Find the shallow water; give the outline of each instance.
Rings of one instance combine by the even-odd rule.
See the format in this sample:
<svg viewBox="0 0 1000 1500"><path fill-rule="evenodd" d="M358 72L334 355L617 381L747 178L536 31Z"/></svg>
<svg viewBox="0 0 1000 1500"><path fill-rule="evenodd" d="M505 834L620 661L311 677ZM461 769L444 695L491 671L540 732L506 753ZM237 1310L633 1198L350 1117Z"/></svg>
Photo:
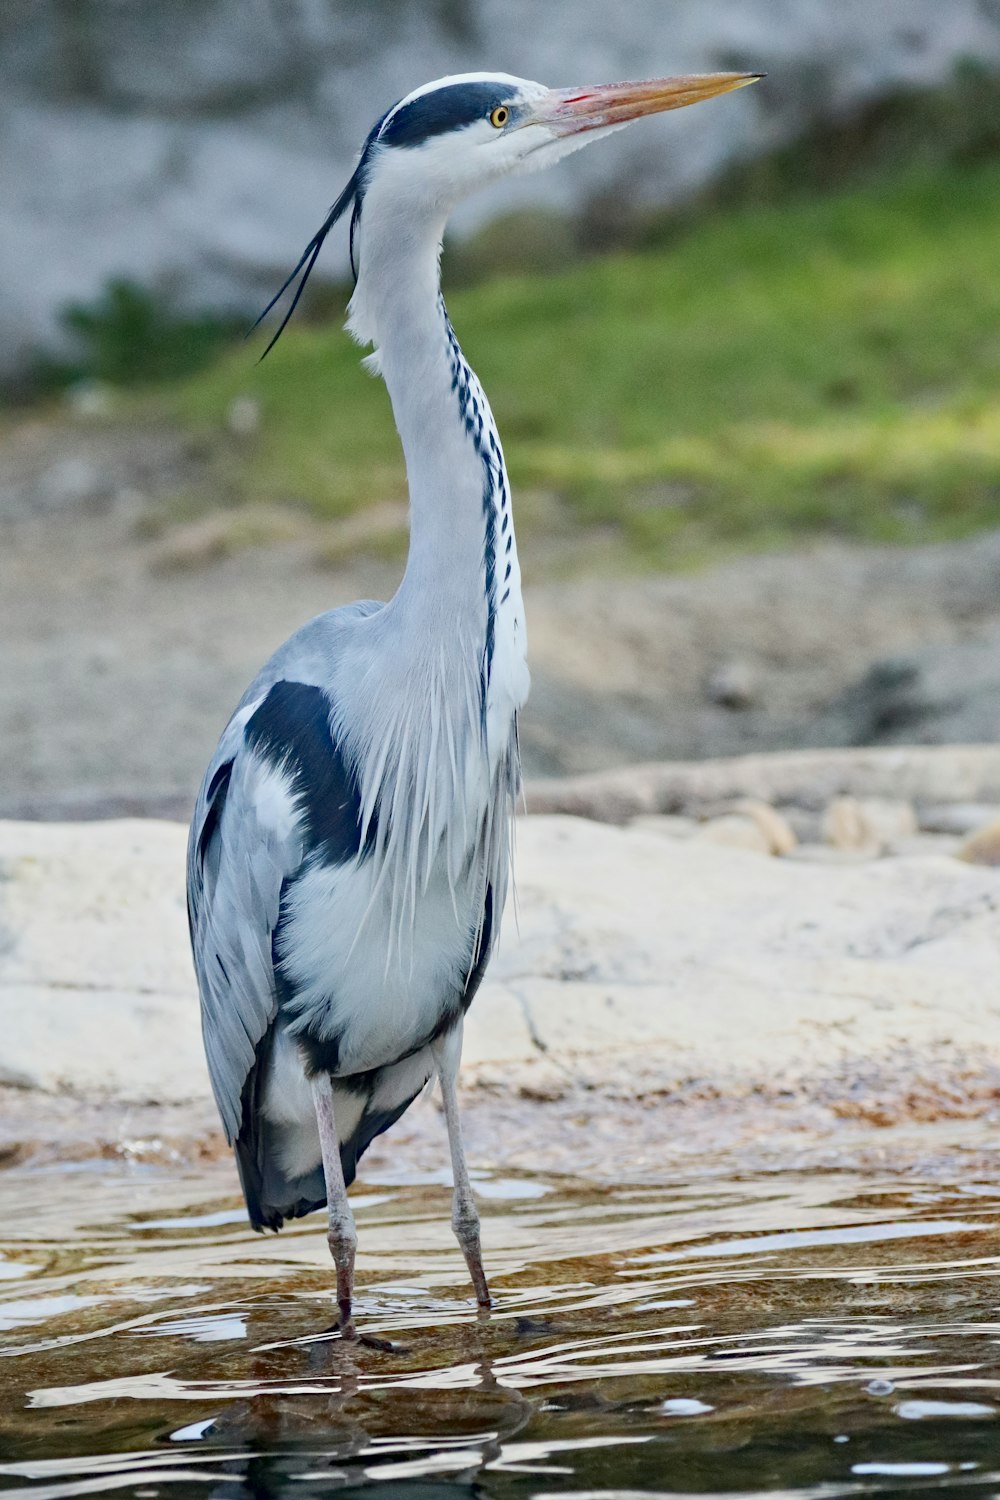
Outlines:
<svg viewBox="0 0 1000 1500"><path fill-rule="evenodd" d="M266 1239L247 1230L229 1170L88 1169L7 1172L0 1177L0 1492L35 1497L113 1494L138 1500L370 1494L403 1499L694 1494L813 1496L1000 1493L1000 1187L976 1181L954 1187L835 1173L600 1186L561 1177L480 1177L485 1253L498 1306L487 1321L476 1314L448 1224L448 1194L442 1178L370 1173L354 1196L360 1235L358 1327L391 1348L346 1343L329 1330L336 1310L320 1216Z"/></svg>

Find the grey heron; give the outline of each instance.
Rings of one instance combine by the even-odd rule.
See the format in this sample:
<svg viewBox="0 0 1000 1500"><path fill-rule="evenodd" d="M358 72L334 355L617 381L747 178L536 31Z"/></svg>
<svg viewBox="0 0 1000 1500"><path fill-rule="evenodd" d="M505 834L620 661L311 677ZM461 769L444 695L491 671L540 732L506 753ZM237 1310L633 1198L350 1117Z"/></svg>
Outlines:
<svg viewBox="0 0 1000 1500"><path fill-rule="evenodd" d="M517 716L528 694L525 626L508 478L492 411L451 327L440 289L439 260L446 219L458 200L507 174L541 167L643 115L679 107L743 86L761 75L729 73L560 90L503 74L477 73L440 79L413 92L384 114L367 137L353 175L271 306L294 285L289 307L268 350L292 314L330 228L348 212L354 286L347 327L386 382L405 456L410 500L410 543L404 578L389 603L361 602L310 620L276 651L241 699L206 770L191 828L188 867L189 916L208 1067L224 1130L235 1151L250 1222L261 1230L326 1206L342 1328L350 1328L357 1237L347 1195L359 1158L373 1139L396 1121L437 1073L454 1170L453 1222L480 1306L489 1306L476 1207L464 1157L456 1093L464 1019L496 941L508 885L511 826L520 785Z"/></svg>

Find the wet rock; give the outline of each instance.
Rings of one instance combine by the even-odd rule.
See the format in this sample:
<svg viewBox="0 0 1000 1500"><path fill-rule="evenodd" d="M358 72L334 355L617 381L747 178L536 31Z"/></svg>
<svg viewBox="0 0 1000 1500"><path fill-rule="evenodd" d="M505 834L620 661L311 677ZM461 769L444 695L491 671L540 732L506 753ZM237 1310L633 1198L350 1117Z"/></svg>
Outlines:
<svg viewBox="0 0 1000 1500"><path fill-rule="evenodd" d="M556 1326L551 1319L522 1316L514 1319L514 1333L520 1337L528 1337L544 1335L550 1335L556 1331Z"/></svg>

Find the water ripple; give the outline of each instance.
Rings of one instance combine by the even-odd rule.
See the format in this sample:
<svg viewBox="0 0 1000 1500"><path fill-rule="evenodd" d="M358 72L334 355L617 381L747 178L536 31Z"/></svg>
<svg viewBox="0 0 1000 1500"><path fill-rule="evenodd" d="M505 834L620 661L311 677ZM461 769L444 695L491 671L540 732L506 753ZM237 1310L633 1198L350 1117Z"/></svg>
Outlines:
<svg viewBox="0 0 1000 1500"><path fill-rule="evenodd" d="M320 1219L298 1224L279 1238L254 1236L245 1227L226 1172L46 1177L16 1170L0 1178L0 1243L0 1494L40 1499L91 1494L186 1497L315 1496L366 1489L402 1500L471 1497L717 1495L834 1496L996 1492L1000 1374L999 1191L982 1182L955 1185L869 1181L845 1174L598 1188L584 1181L481 1175L485 1244L498 1304L488 1321L475 1312L448 1224L446 1186L439 1173L408 1181L373 1179L356 1196L360 1238L358 1322L390 1346L386 1350L345 1342L336 1331L330 1268Z"/></svg>

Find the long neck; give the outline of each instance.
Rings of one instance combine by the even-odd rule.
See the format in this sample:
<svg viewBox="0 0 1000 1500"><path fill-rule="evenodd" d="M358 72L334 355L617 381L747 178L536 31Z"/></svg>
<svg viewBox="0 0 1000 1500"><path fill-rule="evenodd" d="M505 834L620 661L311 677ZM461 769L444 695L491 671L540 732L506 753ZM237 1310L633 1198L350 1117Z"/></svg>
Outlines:
<svg viewBox="0 0 1000 1500"><path fill-rule="evenodd" d="M351 307L351 325L357 336L376 345L376 362L386 382L406 460L410 503L410 544L406 572L394 605L426 626L430 618L450 627L488 629L495 613L505 566L497 570L497 548L505 548L512 523L507 478L496 428L481 386L462 355L441 297L438 266L439 240L438 226L428 226L423 234L402 235L388 230L377 237L367 234L358 285Z"/></svg>

